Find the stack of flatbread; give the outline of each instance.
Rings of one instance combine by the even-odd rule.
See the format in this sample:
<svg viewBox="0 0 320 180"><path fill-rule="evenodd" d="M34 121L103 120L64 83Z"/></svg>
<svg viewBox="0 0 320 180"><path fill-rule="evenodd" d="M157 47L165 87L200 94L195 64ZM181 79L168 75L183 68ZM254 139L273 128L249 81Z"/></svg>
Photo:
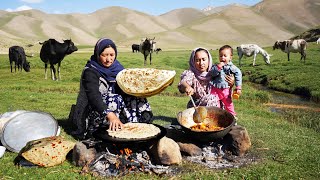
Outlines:
<svg viewBox="0 0 320 180"><path fill-rule="evenodd" d="M118 73L116 79L119 86L125 93L138 97L148 97L152 96L161 92L167 87L172 84L175 76L176 72L172 70L162 70L151 68L128 68L130 69L125 69Z"/></svg>
<svg viewBox="0 0 320 180"><path fill-rule="evenodd" d="M123 139L146 139L151 138L157 136L161 132L160 128L152 124L142 123L125 123L123 129L116 131L107 130L108 135L114 138Z"/></svg>

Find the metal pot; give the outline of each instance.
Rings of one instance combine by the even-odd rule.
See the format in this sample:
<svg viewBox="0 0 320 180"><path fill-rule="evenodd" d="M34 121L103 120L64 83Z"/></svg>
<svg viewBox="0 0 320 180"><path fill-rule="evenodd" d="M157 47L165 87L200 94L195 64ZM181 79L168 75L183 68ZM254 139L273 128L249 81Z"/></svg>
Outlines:
<svg viewBox="0 0 320 180"><path fill-rule="evenodd" d="M194 108L190 108L178 113L177 116L178 123L179 123L186 135L187 135L196 140L203 142L208 142L213 141L217 139L222 138L230 131L232 126L234 126L235 122L235 119L233 115L225 110L222 109L217 107L205 107L207 110L208 117L210 117L209 121L211 121L210 123L216 124L214 125L216 126L223 127L224 129L216 131L209 131L193 130L189 128L193 126L193 125L197 125L196 124L193 119L193 115L195 110Z"/></svg>

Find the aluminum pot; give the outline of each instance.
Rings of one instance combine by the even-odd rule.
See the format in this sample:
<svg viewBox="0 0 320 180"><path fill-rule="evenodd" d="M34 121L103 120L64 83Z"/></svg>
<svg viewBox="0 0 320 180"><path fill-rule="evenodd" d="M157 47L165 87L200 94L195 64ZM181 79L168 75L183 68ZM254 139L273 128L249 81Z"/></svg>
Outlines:
<svg viewBox="0 0 320 180"><path fill-rule="evenodd" d="M233 115L225 110L222 109L217 107L205 107L209 118L205 119L216 126L223 127L224 129L216 131L209 131L193 130L189 128L193 126L193 125L197 125L196 124L193 119L193 115L195 111L195 109L194 108L190 108L180 112L177 115L177 119L185 134L196 140L203 142L208 142L213 141L217 139L222 138L230 131L232 126L234 126L235 122L235 119Z"/></svg>

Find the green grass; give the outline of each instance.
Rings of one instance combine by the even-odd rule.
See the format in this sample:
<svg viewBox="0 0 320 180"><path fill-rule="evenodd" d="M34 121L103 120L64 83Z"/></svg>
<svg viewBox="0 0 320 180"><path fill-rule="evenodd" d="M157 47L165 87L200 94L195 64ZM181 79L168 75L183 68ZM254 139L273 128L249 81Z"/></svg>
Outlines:
<svg viewBox="0 0 320 180"><path fill-rule="evenodd" d="M320 157L318 153L320 148L319 121L319 113L304 111L294 111L281 114L271 112L263 103L271 101L270 93L253 87L249 82L249 80L267 85L272 88L290 92L299 87L307 87L310 91L311 97L315 98L315 94L319 94L319 88L318 71L320 63L319 58L320 53L318 47L310 44L307 57L306 64L300 63L298 54L292 54L290 63L286 59L286 54L279 51L273 51L267 48L268 52L273 54L270 66L266 66L260 55L255 63L259 65L251 68L252 58L243 59L243 65L242 69L244 77L243 95L234 103L239 119L239 124L247 128L252 142L252 147L249 152L261 158L260 162L242 168L222 170L216 170L208 169L198 165L184 162L181 166L182 173L176 175L173 179L318 179L320 175ZM80 75L85 64L91 54L83 53L76 53L68 56L63 60L61 70L62 81L44 80L44 66L38 56L28 59L31 64L31 73L22 72L10 73L8 55L0 55L0 113L22 109L31 111L35 110L51 113L62 127L61 135L69 139L74 140L71 136L67 134L69 127L67 120L71 105L75 103L79 86ZM168 124L175 118L178 112L184 110L189 99L178 92L177 87L182 71L188 68L188 62L190 51L179 51L175 52L162 52L154 54L152 64L147 63L146 67L162 69L175 70L177 74L173 84L160 94L149 98L155 118L155 123L163 125ZM0 179L100 179L89 175L79 175L81 168L74 166L69 160L58 166L47 168L18 168L12 163L17 153L7 152L0 160ZM143 67L143 57L141 53L121 52L118 57L125 67ZM126 176L122 179L161 179L157 176L140 173ZM217 51L212 51L213 57L217 61ZM235 54L233 63L238 64L237 58ZM163 177L168 179L171 177Z"/></svg>

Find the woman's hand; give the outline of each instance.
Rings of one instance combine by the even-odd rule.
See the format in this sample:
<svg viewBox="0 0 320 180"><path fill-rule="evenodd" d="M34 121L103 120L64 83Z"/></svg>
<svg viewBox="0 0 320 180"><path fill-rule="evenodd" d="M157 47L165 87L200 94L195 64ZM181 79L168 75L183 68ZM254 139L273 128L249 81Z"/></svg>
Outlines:
<svg viewBox="0 0 320 180"><path fill-rule="evenodd" d="M194 94L194 90L190 85L185 82L182 82L182 84L185 88L185 92L187 96L190 96Z"/></svg>
<svg viewBox="0 0 320 180"><path fill-rule="evenodd" d="M235 79L234 75L230 74L232 75L227 75L226 74L225 79L230 87L233 87L235 80Z"/></svg>
<svg viewBox="0 0 320 180"><path fill-rule="evenodd" d="M114 131L116 131L122 129L124 125L123 124L120 120L115 114L116 113L110 112L106 117L109 122L110 126L109 124L109 130Z"/></svg>

